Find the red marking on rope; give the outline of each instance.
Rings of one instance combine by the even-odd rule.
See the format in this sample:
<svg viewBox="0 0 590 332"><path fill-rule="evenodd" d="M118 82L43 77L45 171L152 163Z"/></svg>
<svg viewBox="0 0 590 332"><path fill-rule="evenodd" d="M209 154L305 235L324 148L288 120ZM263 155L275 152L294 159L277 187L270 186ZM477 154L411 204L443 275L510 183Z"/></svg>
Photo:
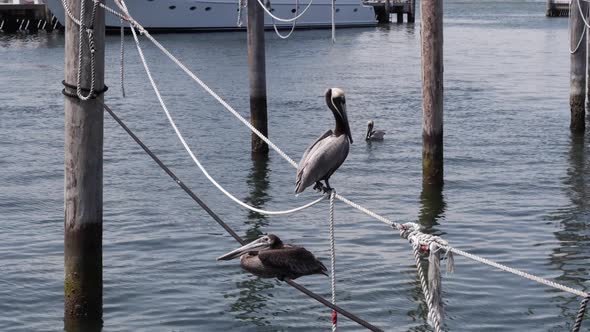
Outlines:
<svg viewBox="0 0 590 332"><path fill-rule="evenodd" d="M429 250L429 247L426 245L421 245L421 250L425 252Z"/></svg>
<svg viewBox="0 0 590 332"><path fill-rule="evenodd" d="M332 324L335 325L337 324L337 313L338 312L334 311L332 313Z"/></svg>

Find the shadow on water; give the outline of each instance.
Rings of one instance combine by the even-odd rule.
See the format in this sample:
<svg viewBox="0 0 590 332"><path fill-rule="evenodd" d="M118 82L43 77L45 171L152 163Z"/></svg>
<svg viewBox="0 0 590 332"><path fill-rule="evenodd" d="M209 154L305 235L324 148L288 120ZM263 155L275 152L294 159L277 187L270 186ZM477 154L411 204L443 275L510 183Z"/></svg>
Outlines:
<svg viewBox="0 0 590 332"><path fill-rule="evenodd" d="M238 282L237 286L240 291L237 300L231 306L231 311L236 313L236 318L253 324L258 327L269 326L273 325L266 313L267 299L268 299L267 290L274 288L274 279L265 280L256 277L252 277L247 280ZM259 156L252 154L252 167L248 175L247 183L250 188L250 195L244 200L253 206L260 208L270 199L267 193L270 184L268 177L269 170L267 156ZM246 230L245 241L250 242L260 237L263 233L262 229L269 223L266 216L249 210L246 223L250 227Z"/></svg>
<svg viewBox="0 0 590 332"><path fill-rule="evenodd" d="M586 290L590 272L590 185L588 181L590 177L590 155L587 151L589 144L583 134L572 134L568 156L568 166L567 173L563 180L563 186L566 196L570 201L569 205L557 211L551 218L560 222L560 229L554 233L561 246L554 249L549 258L549 264L562 274L555 279L559 282L578 289ZM577 307L582 298L561 292L555 292L555 304L561 309L562 317L567 317L573 321L577 312Z"/></svg>
<svg viewBox="0 0 590 332"><path fill-rule="evenodd" d="M420 199L421 206L418 218L418 223L422 226L425 233L440 235L444 235L433 227L439 225L439 221L444 218L444 213L446 209L446 204L444 200L443 189L443 185L435 185L423 184ZM411 294L411 298L418 304L417 308L411 310L407 312L408 317L411 317L414 321L421 322L421 324L410 329L409 331L420 332L431 331L431 328L427 322L428 308L426 304L417 272L415 272L415 278L412 285ZM427 255L422 260L422 265L425 274L428 274L428 266Z"/></svg>

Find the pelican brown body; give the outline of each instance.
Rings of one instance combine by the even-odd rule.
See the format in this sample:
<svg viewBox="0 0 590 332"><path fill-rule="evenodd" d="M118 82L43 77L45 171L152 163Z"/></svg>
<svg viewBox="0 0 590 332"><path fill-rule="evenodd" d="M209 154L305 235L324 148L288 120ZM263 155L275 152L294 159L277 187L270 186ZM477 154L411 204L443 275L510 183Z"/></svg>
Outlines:
<svg viewBox="0 0 590 332"><path fill-rule="evenodd" d="M304 248L290 245L285 245L275 234L268 234L250 243L228 253L216 259L219 260L230 260L240 256L240 264L242 268L255 275L264 278L277 278L282 281L286 278L295 279L301 276L315 274L323 274L327 276L326 267L310 252Z"/></svg>
<svg viewBox="0 0 590 332"><path fill-rule="evenodd" d="M304 191L308 186L315 183L314 190L321 187L320 181L324 179L327 190L331 189L328 181L332 174L337 170L347 157L349 150L349 141L351 145L353 142L347 116L344 92L338 88L331 88L326 91L325 97L328 108L332 111L336 122L334 130L328 130L308 147L305 151L297 169L296 185L295 192L300 193Z"/></svg>
<svg viewBox="0 0 590 332"><path fill-rule="evenodd" d="M365 136L366 141L381 141L384 139L385 131L379 130L373 130L374 126L374 123L371 119L368 123L367 131L366 138Z"/></svg>

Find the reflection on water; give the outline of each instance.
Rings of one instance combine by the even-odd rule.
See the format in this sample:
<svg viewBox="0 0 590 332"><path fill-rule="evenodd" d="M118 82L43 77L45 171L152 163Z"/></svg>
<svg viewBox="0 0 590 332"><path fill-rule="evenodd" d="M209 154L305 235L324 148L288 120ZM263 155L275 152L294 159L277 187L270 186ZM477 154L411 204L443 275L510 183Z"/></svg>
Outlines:
<svg viewBox="0 0 590 332"><path fill-rule="evenodd" d="M231 311L237 313L236 318L245 321L250 322L258 326L270 326L271 322L265 312L268 290L274 288L274 279L265 280L257 277L252 277L244 281L237 283L237 288L240 290L238 299L231 306ZM248 176L247 182L250 189L250 195L246 198L246 202L258 208L262 208L269 199L267 192L269 187L268 172L268 156L264 155L252 154L252 166ZM246 243L256 239L263 233L260 229L268 224L267 216L252 211L248 211L246 224L249 225L245 236Z"/></svg>
<svg viewBox="0 0 590 332"><path fill-rule="evenodd" d="M439 224L439 219L444 218L444 214L446 207L443 195L443 185L435 185L423 184L420 198L421 206L419 216L419 223L428 230L434 226Z"/></svg>
<svg viewBox="0 0 590 332"><path fill-rule="evenodd" d="M264 280L256 277L236 283L237 287L240 290L238 299L231 305L231 312L236 313L236 318L240 320L252 323L258 326L271 326L271 322L268 315L265 314L268 296L267 291L274 288L273 279Z"/></svg>
<svg viewBox="0 0 590 332"><path fill-rule="evenodd" d="M262 155L252 154L252 166L248 176L247 182L250 189L250 195L244 200L249 204L258 208L262 207L269 199L267 192L269 185L268 174L269 170L268 165L268 155ZM248 220L245 222L250 226L246 232L246 241L249 242L259 237L263 233L260 229L268 224L267 220L267 216L253 211L248 210Z"/></svg>
<svg viewBox="0 0 590 332"><path fill-rule="evenodd" d="M64 331L69 332L101 332L102 330L102 326L103 326L102 322L74 322L64 321Z"/></svg>
<svg viewBox="0 0 590 332"><path fill-rule="evenodd" d="M590 201L590 184L588 183L590 171L590 162L586 139L583 135L572 133L568 157L569 166L566 175L563 180L565 194L569 199L571 203L568 207L562 209L553 217L561 221L560 230L554 233L561 246L553 249L550 258L550 264L561 274L555 279L561 283L579 289L585 290L589 287L585 285L590 269L588 263L590 263ZM560 308L563 317L569 317L573 323L577 312L575 308L581 299L568 293L551 291L555 293L555 305ZM568 326L557 326L565 329Z"/></svg>

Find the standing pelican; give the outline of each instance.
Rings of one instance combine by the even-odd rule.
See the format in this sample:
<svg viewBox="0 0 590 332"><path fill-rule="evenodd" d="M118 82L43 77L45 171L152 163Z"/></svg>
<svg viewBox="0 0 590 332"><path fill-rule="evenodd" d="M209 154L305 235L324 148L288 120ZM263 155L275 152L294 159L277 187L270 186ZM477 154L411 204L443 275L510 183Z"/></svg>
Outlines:
<svg viewBox="0 0 590 332"><path fill-rule="evenodd" d="M349 151L349 140L352 145L353 141L347 117L344 92L338 88L331 88L326 91L325 96L327 105L333 113L336 122L334 131L328 130L308 147L305 151L297 169L296 187L294 192L299 193L303 192L305 188L315 183L314 189L322 188L320 181L324 179L327 191L331 189L328 181L331 176L345 160Z"/></svg>
<svg viewBox="0 0 590 332"><path fill-rule="evenodd" d="M326 267L310 252L304 248L290 245L284 245L280 238L273 234L268 234L250 243L217 258L217 260L230 260L240 256L240 264L242 268L257 276L265 278L277 278L282 281L285 278L295 279L301 276L315 274L323 274L327 276Z"/></svg>
<svg viewBox="0 0 590 332"><path fill-rule="evenodd" d="M384 139L385 131L379 130L373 130L374 124L373 120L369 120L371 121L368 121L368 125L366 137L366 141L381 141Z"/></svg>

